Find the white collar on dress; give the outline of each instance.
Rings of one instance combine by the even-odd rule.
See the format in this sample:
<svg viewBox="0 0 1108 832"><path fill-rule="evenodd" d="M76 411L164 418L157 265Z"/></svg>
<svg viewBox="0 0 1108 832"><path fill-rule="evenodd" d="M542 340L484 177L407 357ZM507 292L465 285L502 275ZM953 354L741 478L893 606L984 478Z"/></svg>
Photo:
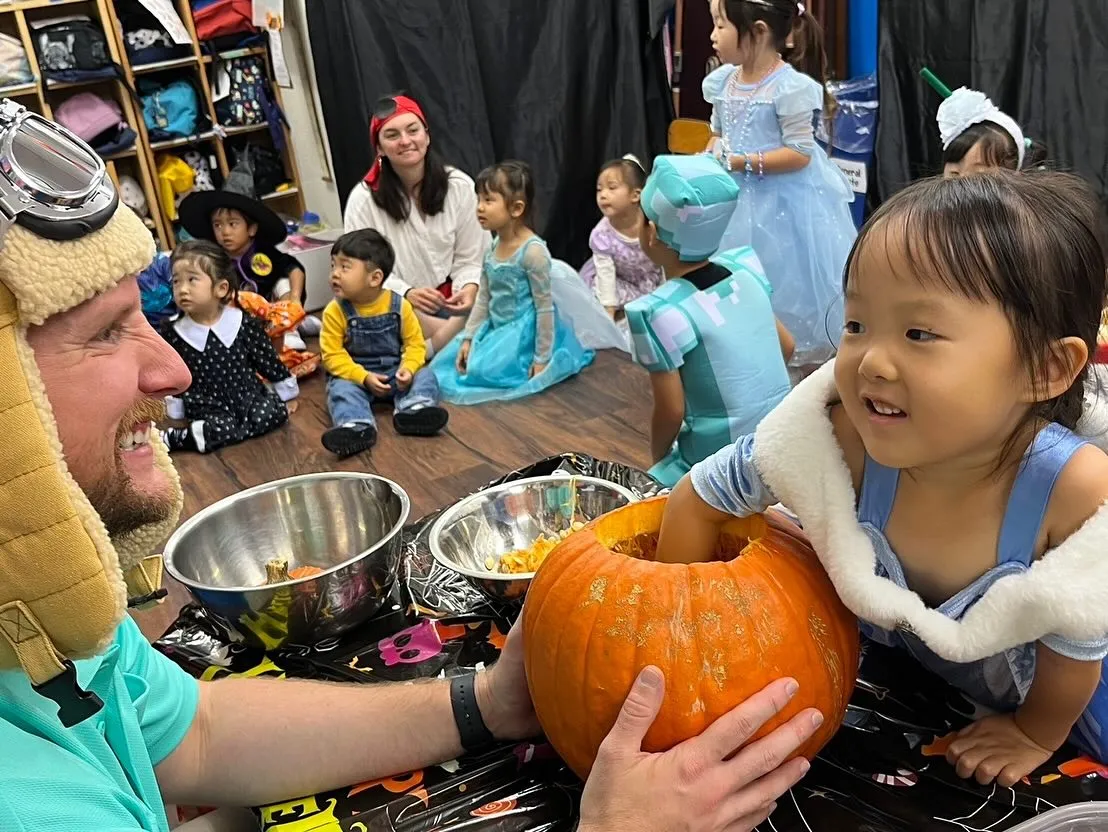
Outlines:
<svg viewBox="0 0 1108 832"><path fill-rule="evenodd" d="M765 484L783 505L795 512L844 604L859 617L887 629L899 626L912 630L925 644L944 659L962 663L976 661L1051 633L1082 641L1102 638L1108 630L1108 506L1104 505L1081 528L1022 573L997 580L958 622L927 606L917 594L875 574L876 552L858 520L850 472L832 429L827 407L838 399L832 360L799 384L755 429L754 463ZM1091 428L1100 422L1096 401L1086 398L1086 412L1076 432L1095 441Z"/></svg>
<svg viewBox="0 0 1108 832"><path fill-rule="evenodd" d="M186 314L182 314L174 323L174 329L183 340L195 349L201 352L205 350L209 332L213 332L226 348L230 348L234 342L240 330L243 320L243 313L238 307L225 307L219 320L211 328L197 323Z"/></svg>

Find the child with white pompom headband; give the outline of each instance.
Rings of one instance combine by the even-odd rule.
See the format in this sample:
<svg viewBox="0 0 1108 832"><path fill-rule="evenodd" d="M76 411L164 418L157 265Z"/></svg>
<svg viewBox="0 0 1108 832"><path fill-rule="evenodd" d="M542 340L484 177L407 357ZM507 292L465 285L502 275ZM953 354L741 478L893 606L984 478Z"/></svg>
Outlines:
<svg viewBox="0 0 1108 832"><path fill-rule="evenodd" d="M952 92L926 67L920 74L944 99L938 108L937 121L943 148L943 175L947 178L975 173L998 168L1021 170L1043 168L1047 158L1047 150L1044 144L1025 136L1023 130L1011 116L1003 112L982 92L962 87Z"/></svg>

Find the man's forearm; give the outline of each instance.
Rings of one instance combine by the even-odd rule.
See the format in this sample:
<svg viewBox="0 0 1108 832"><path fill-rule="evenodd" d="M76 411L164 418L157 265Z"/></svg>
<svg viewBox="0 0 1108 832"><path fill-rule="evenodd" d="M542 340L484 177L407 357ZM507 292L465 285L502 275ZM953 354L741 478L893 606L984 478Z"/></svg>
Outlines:
<svg viewBox="0 0 1108 832"><path fill-rule="evenodd" d="M410 684L363 685L264 679L230 679L203 684L197 722L180 747L158 769L158 778L167 802L195 805L260 805L387 776L451 759L461 753L459 734L454 721L448 683L440 680Z"/></svg>

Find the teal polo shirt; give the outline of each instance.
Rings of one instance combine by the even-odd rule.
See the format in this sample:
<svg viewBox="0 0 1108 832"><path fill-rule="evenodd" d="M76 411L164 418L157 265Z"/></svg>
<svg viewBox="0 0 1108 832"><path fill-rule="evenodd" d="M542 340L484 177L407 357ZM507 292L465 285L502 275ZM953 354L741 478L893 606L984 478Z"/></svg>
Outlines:
<svg viewBox="0 0 1108 832"><path fill-rule="evenodd" d="M26 676L20 671L0 671L0 829L4 832L74 832L81 829L102 832L168 832L168 820L153 769L178 746L193 722L198 704L199 683L152 647L128 615L118 629L113 643L102 656L75 663L81 688L95 692L105 703L100 712L72 728L64 728L57 717L57 705L33 691Z"/></svg>

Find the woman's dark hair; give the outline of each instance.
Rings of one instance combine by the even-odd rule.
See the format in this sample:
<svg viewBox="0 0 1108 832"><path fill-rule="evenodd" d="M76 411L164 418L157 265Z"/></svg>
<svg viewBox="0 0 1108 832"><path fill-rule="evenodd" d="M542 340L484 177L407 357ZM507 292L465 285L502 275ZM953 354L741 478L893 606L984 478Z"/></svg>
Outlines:
<svg viewBox="0 0 1108 832"><path fill-rule="evenodd" d="M722 6L728 20L735 26L740 39L753 34L753 27L758 22L764 22L770 31L775 49L781 54L783 59L799 71L818 81L824 90L824 110L829 116L834 114L835 102L826 87L828 76L828 61L824 44L823 30L817 19L806 8L802 14L796 0L722 0ZM792 45L787 47L791 35Z"/></svg>
<svg viewBox="0 0 1108 832"><path fill-rule="evenodd" d="M937 285L973 301L1000 303L1012 328L1015 346L1036 388L1043 378L1043 365L1060 339L1078 336L1086 345L1090 358L1095 354L1099 326L1106 296L1106 258L1104 217L1098 198L1085 181L1071 174L1045 171L1014 172L1000 169L969 177L922 179L885 201L859 233L844 269L844 292L856 271L859 253L877 237L901 248L916 280ZM1074 428L1082 412L1087 363L1068 390L1056 398L1035 404L1021 429L1038 418ZM1007 461L1021 431L1016 430L1000 463Z"/></svg>
<svg viewBox="0 0 1108 832"><path fill-rule="evenodd" d="M642 164L633 158L624 157L624 158L611 160L605 163L601 168L598 176L609 170L618 169L623 182L633 189L640 190L644 188L647 178L647 172Z"/></svg>
<svg viewBox="0 0 1108 832"><path fill-rule="evenodd" d="M943 153L943 165L960 162L979 142L982 159L990 166L1015 170L1019 168L1018 150L1013 136L1000 126L991 122L979 122L969 127L953 140ZM1045 143L1029 138L1029 145L1025 147L1023 170L1040 168L1044 166L1049 155Z"/></svg>
<svg viewBox="0 0 1108 832"><path fill-rule="evenodd" d="M231 289L220 302L225 305L233 301L239 288L238 272L233 261L220 245L207 240L194 239L178 244L171 254L170 264L171 268L182 262L194 265L211 279L213 288L221 281L226 281Z"/></svg>
<svg viewBox="0 0 1108 832"><path fill-rule="evenodd" d="M442 212L448 191L449 175L445 162L433 145L429 143L424 161L424 176L418 190L419 209L427 216L434 216ZM373 201L395 221L402 222L408 218L411 208L411 202L405 185L393 168L387 157L382 157L380 178L378 188L370 191ZM387 117L396 111L394 96L386 96L378 100L373 113L379 117Z"/></svg>
<svg viewBox="0 0 1108 832"><path fill-rule="evenodd" d="M391 274L395 264L395 256L393 248L387 239L375 229L367 228L345 233L336 240L331 251L331 256L342 256L361 261L368 266L379 268L387 279Z"/></svg>
<svg viewBox="0 0 1108 832"><path fill-rule="evenodd" d="M501 194L509 205L513 202L521 200L524 204L524 211L520 221L529 228L533 228L533 209L535 197L535 188L531 169L527 163L516 160L507 160L487 167L479 173L475 181L475 190L478 195L493 193Z"/></svg>

